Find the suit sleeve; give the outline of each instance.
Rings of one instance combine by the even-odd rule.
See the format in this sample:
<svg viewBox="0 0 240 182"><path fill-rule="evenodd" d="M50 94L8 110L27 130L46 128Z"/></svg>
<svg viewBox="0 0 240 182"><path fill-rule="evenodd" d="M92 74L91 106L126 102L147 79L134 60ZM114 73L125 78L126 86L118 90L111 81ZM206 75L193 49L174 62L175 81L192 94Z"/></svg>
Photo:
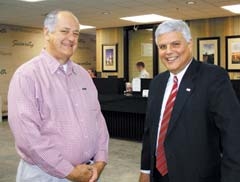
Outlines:
<svg viewBox="0 0 240 182"><path fill-rule="evenodd" d="M239 141L240 137L240 105L233 88L227 73L223 70L219 70L215 75L210 87L210 110L214 117L215 124L219 129L221 137L221 144L223 156L221 166L221 182L233 182L240 181L240 145Z"/></svg>
<svg viewBox="0 0 240 182"><path fill-rule="evenodd" d="M152 92L153 90L151 85L150 88L148 101L146 115L144 128L143 141L141 157L141 170L150 170L151 166L150 167L151 159L151 144L150 133L150 129L152 121L151 116L151 103L153 98L152 97ZM153 80L151 84L152 86L153 84Z"/></svg>

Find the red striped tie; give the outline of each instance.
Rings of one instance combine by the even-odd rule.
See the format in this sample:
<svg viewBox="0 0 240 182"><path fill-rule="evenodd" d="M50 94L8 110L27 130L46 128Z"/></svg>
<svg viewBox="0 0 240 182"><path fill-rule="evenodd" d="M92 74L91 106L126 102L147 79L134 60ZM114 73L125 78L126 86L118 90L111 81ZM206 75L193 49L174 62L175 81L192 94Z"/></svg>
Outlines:
<svg viewBox="0 0 240 182"><path fill-rule="evenodd" d="M171 116L175 101L178 89L178 80L176 76L174 76L174 83L169 97L166 104L162 119L161 125L158 142L157 152L156 167L161 174L163 176L167 174L168 173L168 169L166 159L164 148L164 143L168 127Z"/></svg>

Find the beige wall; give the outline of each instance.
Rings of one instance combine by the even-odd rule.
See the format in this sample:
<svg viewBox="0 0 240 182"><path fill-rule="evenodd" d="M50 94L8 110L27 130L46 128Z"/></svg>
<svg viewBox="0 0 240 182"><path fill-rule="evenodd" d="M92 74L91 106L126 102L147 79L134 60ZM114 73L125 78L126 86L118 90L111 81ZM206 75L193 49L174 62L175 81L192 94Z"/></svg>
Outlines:
<svg viewBox="0 0 240 182"><path fill-rule="evenodd" d="M194 47L193 52L194 55L197 59L197 38L202 37L207 37L220 36L220 43L221 45L220 50L221 56L220 54L221 66L225 69L225 36L232 35L240 35L240 16L233 16L235 17L213 18L211 19L193 20L188 21L189 23L193 38ZM101 72L102 65L101 54L102 56L101 49L101 44L108 44L117 43L120 45L118 51L119 61L119 72L114 74L119 76L123 76L123 28L110 28L108 29L103 29L97 30L97 70ZM160 61L159 66L159 72L165 71L166 69ZM237 73L229 73L231 78L234 78ZM108 76L108 73L105 73L104 76ZM110 75L114 75L111 72Z"/></svg>
<svg viewBox="0 0 240 182"><path fill-rule="evenodd" d="M194 47L193 52L195 57L197 58L197 38L202 37L210 37L219 36L220 38L220 63L223 68L225 68L226 63L225 46L225 36L236 35L240 35L240 16L234 16L236 17L231 17L217 18L211 19L193 20L189 21L189 25L192 33L194 43ZM229 73L231 78L233 79L237 73Z"/></svg>
<svg viewBox="0 0 240 182"><path fill-rule="evenodd" d="M123 28L109 28L107 29L100 29L96 31L96 48L97 46L96 54L96 58L97 62L96 65L96 69L98 72L102 72L102 45L105 44L118 44L118 71L116 72L104 72L102 73L102 77L108 77L108 75L116 75L121 78L124 74L123 67L124 67L123 56Z"/></svg>
<svg viewBox="0 0 240 182"><path fill-rule="evenodd" d="M16 69L22 64L35 56L39 54L44 44L42 30L38 29L24 27L5 25L0 25L0 96L2 97L3 105L2 111L7 112L7 96L8 86L11 78ZM83 67L88 68L92 67L95 68L96 62L95 63L96 51L96 47L95 36L86 35L81 33L79 41L79 46L76 52L72 58L76 62L83 65Z"/></svg>
<svg viewBox="0 0 240 182"><path fill-rule="evenodd" d="M7 102L6 98L9 81L12 75L18 66L35 56L39 53L43 46L43 38L41 29L37 29L24 27L0 25L0 94L3 98L3 104L4 102L3 110L6 110L6 106ZM80 36L78 49L73 57L76 62L82 65L86 68L96 68L100 73L102 70L102 44L118 44L118 72L112 73L107 72L102 74L103 78L109 75L116 75L119 77L123 77L124 72L123 67L123 38L124 40L123 32L123 28L109 28L107 29L99 29L96 33L96 47L95 44L95 36L90 36L82 34ZM240 35L240 16L236 16L234 17L216 18L212 19L194 20L189 21L189 23L192 33L194 44L193 52L195 57L197 57L197 37L207 37L220 36L221 40L221 46L220 50L221 54L221 66L225 68L225 36L230 35ZM166 70L160 62L160 72ZM230 73L231 78L234 78L235 73Z"/></svg>
<svg viewBox="0 0 240 182"><path fill-rule="evenodd" d="M95 35L81 34L80 32L79 43L78 48L74 54L71 59L78 64L82 66L86 69L88 69L90 68L95 70L96 68L96 37Z"/></svg>

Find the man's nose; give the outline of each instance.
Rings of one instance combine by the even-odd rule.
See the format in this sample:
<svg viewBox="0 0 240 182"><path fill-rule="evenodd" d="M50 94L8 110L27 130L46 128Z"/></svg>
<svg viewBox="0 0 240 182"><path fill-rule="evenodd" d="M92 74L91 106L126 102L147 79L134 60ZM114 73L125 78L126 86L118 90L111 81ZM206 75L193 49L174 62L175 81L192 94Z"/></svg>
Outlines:
<svg viewBox="0 0 240 182"><path fill-rule="evenodd" d="M171 44L168 44L166 48L166 53L171 53L172 52L172 48Z"/></svg>
<svg viewBox="0 0 240 182"><path fill-rule="evenodd" d="M74 41L76 38L77 37L73 34L75 33L69 33L68 38L70 41Z"/></svg>

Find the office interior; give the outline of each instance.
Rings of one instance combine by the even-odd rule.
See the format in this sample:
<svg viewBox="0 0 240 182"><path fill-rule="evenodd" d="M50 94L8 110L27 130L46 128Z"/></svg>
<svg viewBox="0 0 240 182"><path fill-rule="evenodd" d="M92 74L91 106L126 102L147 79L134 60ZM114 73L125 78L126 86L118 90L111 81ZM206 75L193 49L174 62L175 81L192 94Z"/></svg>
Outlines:
<svg viewBox="0 0 240 182"><path fill-rule="evenodd" d="M111 139L109 147L110 155L109 163L102 175L101 182L138 182L140 163L141 141L143 133L147 102L147 97L142 97L142 90L148 90L152 77L167 70L158 58L158 52L155 42L154 32L161 21L153 22L133 22L120 19L121 17L151 14L156 14L175 19L181 19L186 21L191 30L193 41L193 56L202 62L205 54L201 48L201 41L210 41L210 44L214 44L214 64L222 67L227 70L237 96L240 100L240 57L235 64L231 64L231 45L232 41L239 45L239 55L240 53L240 12L234 13L222 8L222 6L239 4L239 1L233 0L226 1L220 0L169 1L155 0L104 0L100 1L96 0L82 1L68 0L64 1L48 0L37 2L29 2L18 0L10 0L6 1L0 0L0 97L1 101L0 145L0 182L14 182L19 158L14 147L14 141L8 125L7 95L10 79L17 68L24 63L40 53L44 45L43 40L42 24L45 16L49 11L56 9L70 10L79 18L80 24L93 26L93 28L80 30L79 45L71 59L86 69L96 70L96 76L93 80L98 91L101 108L107 124ZM128 95L124 94L126 87L126 82L130 82L139 75L136 69L136 63L140 60L144 62L150 75L150 79L141 79L141 89ZM104 46L112 46L116 54L114 60L116 65L108 69L104 61L105 55Z"/></svg>

